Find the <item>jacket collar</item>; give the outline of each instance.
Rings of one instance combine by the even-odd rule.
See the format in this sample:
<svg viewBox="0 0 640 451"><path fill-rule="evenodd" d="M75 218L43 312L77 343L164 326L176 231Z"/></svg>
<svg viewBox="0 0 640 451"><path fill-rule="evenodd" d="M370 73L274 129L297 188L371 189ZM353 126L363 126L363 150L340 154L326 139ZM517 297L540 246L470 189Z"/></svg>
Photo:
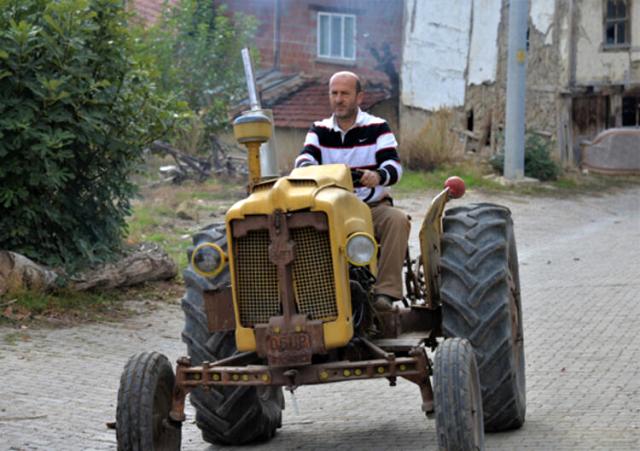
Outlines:
<svg viewBox="0 0 640 451"><path fill-rule="evenodd" d="M358 106L358 111L356 119L353 125L347 130L342 130L339 126L337 120L333 114L331 117L332 130L339 132L343 135L347 133L350 130L356 127L363 125L366 119L365 118L366 113L364 113Z"/></svg>

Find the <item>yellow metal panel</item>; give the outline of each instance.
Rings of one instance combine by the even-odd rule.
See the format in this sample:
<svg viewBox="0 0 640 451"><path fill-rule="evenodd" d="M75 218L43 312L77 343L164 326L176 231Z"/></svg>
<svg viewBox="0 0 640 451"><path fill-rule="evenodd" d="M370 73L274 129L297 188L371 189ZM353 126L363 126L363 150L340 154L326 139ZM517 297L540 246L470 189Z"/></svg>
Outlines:
<svg viewBox="0 0 640 451"><path fill-rule="evenodd" d="M237 348L239 352L251 352L256 350L256 343L254 330L251 328L236 328L235 333L236 342Z"/></svg>
<svg viewBox="0 0 640 451"><path fill-rule="evenodd" d="M349 235L356 232L366 232L373 236L373 228L370 208L353 194L350 171L346 165L324 165L307 167L294 170L290 176L279 179L270 190L256 190L247 198L237 203L227 212L226 219L227 224L236 219L242 219L248 215L268 215L277 209L288 212L303 210L323 212L327 215L331 240L331 248L337 309L337 319L323 323L326 349L330 349L346 345L353 337L352 309L351 304L348 265L345 253L346 242ZM238 304L237 291L235 286L233 292L236 321L236 340L239 351L255 351L255 335L252 328L241 326ZM229 253L232 281L236 281L234 254L231 247ZM228 226L227 230L230 247L234 244ZM375 273L375 261L371 270Z"/></svg>
<svg viewBox="0 0 640 451"><path fill-rule="evenodd" d="M342 164L333 164L317 166L313 165L294 169L288 178L294 179L298 178L303 179L307 178L316 180L320 186L335 184L349 191L353 191L353 187L350 168L346 165Z"/></svg>
<svg viewBox="0 0 640 451"><path fill-rule="evenodd" d="M445 189L437 196L432 201L423 221L419 234L422 263L426 282L426 292L427 303L433 308L434 302L439 295L438 274L438 270L440 251L440 243L442 235L442 217L446 203L449 199L448 190Z"/></svg>

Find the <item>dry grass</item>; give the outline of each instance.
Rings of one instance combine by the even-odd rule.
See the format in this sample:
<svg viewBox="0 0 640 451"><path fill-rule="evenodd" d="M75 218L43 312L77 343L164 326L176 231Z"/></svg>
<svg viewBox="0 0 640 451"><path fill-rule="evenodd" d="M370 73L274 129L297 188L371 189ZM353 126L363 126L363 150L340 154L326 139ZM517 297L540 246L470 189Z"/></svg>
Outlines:
<svg viewBox="0 0 640 451"><path fill-rule="evenodd" d="M455 114L453 110L445 108L436 111L430 116L421 130L412 138L402 143L400 151L404 162L408 168L428 171L460 160L463 155L463 150L457 135L452 130L455 124Z"/></svg>
<svg viewBox="0 0 640 451"><path fill-rule="evenodd" d="M181 271L187 266L186 251L191 242L191 235L204 225L214 222L222 222L226 211L231 204L244 197L243 179L210 179L203 183L188 181L180 185L166 184L142 189L139 198L134 201L132 214L128 219L128 233L127 242L132 245L142 242L151 242L160 244L177 263Z"/></svg>

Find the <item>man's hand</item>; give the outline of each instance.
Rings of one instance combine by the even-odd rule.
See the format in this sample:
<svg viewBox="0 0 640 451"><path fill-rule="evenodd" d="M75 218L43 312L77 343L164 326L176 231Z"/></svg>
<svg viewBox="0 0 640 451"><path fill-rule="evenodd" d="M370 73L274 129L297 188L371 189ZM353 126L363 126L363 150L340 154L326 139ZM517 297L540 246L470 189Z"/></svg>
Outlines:
<svg viewBox="0 0 640 451"><path fill-rule="evenodd" d="M377 172L369 170L363 170L363 174L360 180L361 184L366 187L373 188L378 185L379 185L380 181L380 176Z"/></svg>

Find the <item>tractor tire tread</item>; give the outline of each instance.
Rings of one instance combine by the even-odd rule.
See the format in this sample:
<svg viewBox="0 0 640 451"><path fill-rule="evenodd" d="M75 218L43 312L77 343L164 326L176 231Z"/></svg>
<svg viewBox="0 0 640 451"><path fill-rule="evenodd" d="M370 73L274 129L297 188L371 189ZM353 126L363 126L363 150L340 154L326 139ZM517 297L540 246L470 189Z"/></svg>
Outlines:
<svg viewBox="0 0 640 451"><path fill-rule="evenodd" d="M515 279L519 293L517 262L510 262L511 255L509 251L512 245L515 256L515 240L513 236L511 213L506 207L486 203L461 206L447 210L443 219L443 230L441 266L441 294L443 313L442 331L445 336L467 338L472 344L476 356L482 390L485 430L490 431L499 431L517 428L523 424L525 415L524 370L524 351L520 352L522 364L518 365L511 351L512 346L511 305L512 295L509 283Z"/></svg>
<svg viewBox="0 0 640 451"><path fill-rule="evenodd" d="M121 377L118 394L116 414L116 432L119 451L141 451L154 449L153 436L153 424L150 419L155 415L153 411L156 392L159 388L164 390L170 398L175 380L172 367L166 356L156 352L142 352L131 357L126 364ZM181 429L169 429L159 449L176 450L180 448Z"/></svg>
<svg viewBox="0 0 640 451"><path fill-rule="evenodd" d="M481 419L476 423L471 412L474 408L471 386L475 386L479 392L478 372L472 347L466 339L452 338L447 339L438 346L434 360L434 389L435 415L438 449L445 451L470 451L478 449L484 449L484 434ZM477 441L474 436L474 426L478 428L477 432L479 436ZM478 399L477 406L482 416L482 406Z"/></svg>

